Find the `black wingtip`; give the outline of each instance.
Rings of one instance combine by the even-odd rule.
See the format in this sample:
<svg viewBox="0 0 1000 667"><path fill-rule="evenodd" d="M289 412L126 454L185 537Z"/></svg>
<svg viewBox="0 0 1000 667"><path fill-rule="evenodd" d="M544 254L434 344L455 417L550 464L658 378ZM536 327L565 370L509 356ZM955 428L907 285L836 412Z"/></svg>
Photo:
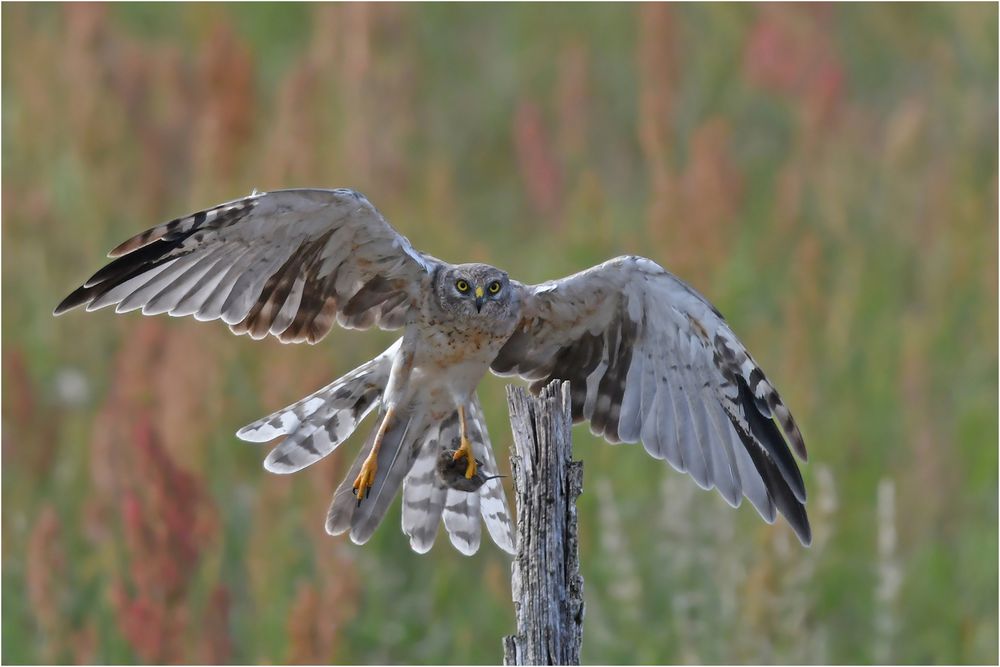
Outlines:
<svg viewBox="0 0 1000 667"><path fill-rule="evenodd" d="M805 507L806 496L804 482L790 450L773 420L762 415L757 409L748 385L744 379L738 376L737 381L739 391L738 402L742 407L746 421L745 426L731 416L732 423L763 481L765 487L777 510L787 521L802 544L808 547L812 541L812 533Z"/></svg>
<svg viewBox="0 0 1000 667"><path fill-rule="evenodd" d="M80 286L61 301L53 310L53 316L58 316L68 311L87 303L91 300L91 292L86 286Z"/></svg>
<svg viewBox="0 0 1000 667"><path fill-rule="evenodd" d="M794 529L799 540L804 547L809 547L812 543L812 533L810 524L803 509L803 523L799 526L792 524L793 529Z"/></svg>
<svg viewBox="0 0 1000 667"><path fill-rule="evenodd" d="M758 408L750 388L744 378L737 376L739 395L738 399L742 405L752 435L766 450L769 457L775 465L789 488L799 502L805 503L807 498L804 481L792 455L790 448L772 418L764 415Z"/></svg>
<svg viewBox="0 0 1000 667"><path fill-rule="evenodd" d="M785 503L779 510L785 518L795 533L797 538L804 547L809 547L812 542L812 532L810 523L804 505L795 501L794 503Z"/></svg>
<svg viewBox="0 0 1000 667"><path fill-rule="evenodd" d="M784 517L804 546L810 546L812 539L812 533L804 503L797 498L775 463L765 451L753 441L751 435L742 433L741 429L737 428L740 437L749 454L754 465L761 477L768 494L778 512Z"/></svg>

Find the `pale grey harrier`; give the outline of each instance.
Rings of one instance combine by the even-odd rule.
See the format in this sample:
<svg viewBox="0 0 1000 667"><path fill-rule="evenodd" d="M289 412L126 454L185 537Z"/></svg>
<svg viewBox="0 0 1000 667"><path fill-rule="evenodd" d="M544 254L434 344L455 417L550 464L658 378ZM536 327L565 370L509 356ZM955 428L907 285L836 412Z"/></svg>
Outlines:
<svg viewBox="0 0 1000 667"><path fill-rule="evenodd" d="M109 253L114 259L58 305L55 315L84 304L88 311L117 303L116 313L142 308L143 314L193 315L200 320L222 319L236 333L259 339L271 333L284 342L319 342L333 327L403 329L403 336L379 356L304 399L240 430L237 437L258 443L287 436L265 459L265 468L278 474L298 471L332 452L377 405L380 415L348 475L334 495L325 526L332 535L348 531L356 544L368 541L402 484L402 527L415 551L430 549L442 518L454 546L469 555L479 548L481 514L496 544L513 552L512 526L501 482L482 473L498 471L475 388L486 371L524 377L535 391L554 379L570 380L574 420L589 420L592 431L612 442L642 442L648 453L687 473L705 490L714 487L735 508L744 494L768 523L782 512L804 544L810 541L803 481L788 445L804 460L806 453L800 432L777 392L716 309L696 291L647 258L620 257L561 280L528 287L488 264L451 265L415 250L362 195L350 190L297 189L254 194L153 228L127 240ZM465 462L465 486L441 473L441 453L459 443L453 459Z"/></svg>

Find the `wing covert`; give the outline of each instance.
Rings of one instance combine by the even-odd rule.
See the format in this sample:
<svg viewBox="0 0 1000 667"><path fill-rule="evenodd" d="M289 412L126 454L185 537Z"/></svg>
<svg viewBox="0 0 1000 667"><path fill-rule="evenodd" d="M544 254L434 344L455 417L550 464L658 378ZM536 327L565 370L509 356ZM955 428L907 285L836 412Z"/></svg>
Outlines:
<svg viewBox="0 0 1000 667"><path fill-rule="evenodd" d="M554 379L571 381L573 421L589 420L592 432L612 442L641 442L649 454L690 475L704 489L716 487L729 504L737 506L745 494L764 519L773 523L776 509L786 517L803 543L809 544L811 533L804 506L806 498L804 483L788 445L805 461L806 451L797 425L776 391L717 310L691 287L648 259L626 255L563 279L526 287L521 324L490 366L499 375L518 375L530 381L535 393Z"/></svg>
<svg viewBox="0 0 1000 667"><path fill-rule="evenodd" d="M418 296L421 283L439 262L414 250L407 239L394 230L365 196L351 190L296 189L257 193L152 228L120 244L108 254L114 259L68 296L54 309L56 315L83 304L88 311L116 304L116 313L142 308L143 314L193 315L200 320L223 319L235 333L259 339L271 333L284 342L317 342L329 332L335 321L348 328L367 328L374 325L389 329L402 327Z"/></svg>

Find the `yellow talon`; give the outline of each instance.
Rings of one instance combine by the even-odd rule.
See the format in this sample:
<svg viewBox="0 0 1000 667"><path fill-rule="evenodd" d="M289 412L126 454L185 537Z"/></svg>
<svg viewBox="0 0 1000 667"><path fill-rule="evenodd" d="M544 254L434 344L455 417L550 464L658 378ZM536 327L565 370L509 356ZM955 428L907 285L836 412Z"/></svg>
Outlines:
<svg viewBox="0 0 1000 667"><path fill-rule="evenodd" d="M370 457L365 460L360 471L353 484L358 503L364 499L373 485L377 470L377 462L375 457Z"/></svg>
<svg viewBox="0 0 1000 667"><path fill-rule="evenodd" d="M457 461L464 456L467 462L467 466L465 475L466 479L472 479L475 475L477 471L477 464L471 448L471 443L466 435L467 431L467 427L464 406L458 406L458 412L460 423L460 447L453 456L454 460Z"/></svg>
<svg viewBox="0 0 1000 667"><path fill-rule="evenodd" d="M462 437L460 447L452 457L457 461L464 457L467 463L465 475L466 479L472 479L476 474L478 467L471 448L471 443L467 438Z"/></svg>
<svg viewBox="0 0 1000 667"><path fill-rule="evenodd" d="M378 453L385 435L391 424L395 411L395 405L389 405L387 409L374 439L371 451L365 459L360 471L353 484L353 488L359 507L361 502L367 495L374 483L378 466L377 461Z"/></svg>

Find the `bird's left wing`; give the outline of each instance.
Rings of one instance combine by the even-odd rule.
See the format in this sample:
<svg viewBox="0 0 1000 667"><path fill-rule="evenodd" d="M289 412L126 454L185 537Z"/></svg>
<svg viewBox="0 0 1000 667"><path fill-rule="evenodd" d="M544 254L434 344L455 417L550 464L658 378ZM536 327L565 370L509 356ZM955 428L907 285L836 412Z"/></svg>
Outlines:
<svg viewBox="0 0 1000 667"><path fill-rule="evenodd" d="M573 421L589 420L592 432L612 442L642 442L647 452L692 476L702 488L715 488L734 507L746 496L766 521L774 522L776 509L785 516L803 543L809 544L811 533L804 505L806 496L803 480L788 445L804 460L807 454L798 427L776 391L717 310L695 290L647 258L620 257L564 279L527 287L520 325L490 366L499 375L518 375L530 381L534 392L555 379L571 381Z"/></svg>
<svg viewBox="0 0 1000 667"><path fill-rule="evenodd" d="M396 232L365 197L351 190L295 189L258 193L162 224L127 240L109 253L114 259L56 306L54 315L84 304L88 311L115 304L117 313L141 308L144 314L194 315L199 320L223 319L236 334L249 333L254 339L273 334L283 342L316 342L328 333L335 321L348 328L366 328L375 325L388 329L401 327L420 296L421 284L440 262L414 250L406 238Z"/></svg>

